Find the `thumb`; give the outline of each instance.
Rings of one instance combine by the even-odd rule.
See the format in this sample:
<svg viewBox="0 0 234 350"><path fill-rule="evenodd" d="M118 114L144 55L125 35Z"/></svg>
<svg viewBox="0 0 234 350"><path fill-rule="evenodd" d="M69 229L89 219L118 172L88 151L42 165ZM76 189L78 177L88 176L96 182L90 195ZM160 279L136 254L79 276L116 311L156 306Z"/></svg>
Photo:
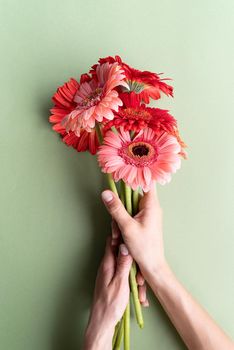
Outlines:
<svg viewBox="0 0 234 350"><path fill-rule="evenodd" d="M157 194L156 187L155 183L154 182L151 186L150 190L148 192L144 193L144 195L141 199L139 204L139 208L140 210L145 209L150 209L153 207L151 206L159 205L159 202Z"/></svg>
<svg viewBox="0 0 234 350"><path fill-rule="evenodd" d="M116 272L115 277L118 278L119 278L127 282L128 280L129 275L133 259L132 258L128 251L128 250L125 244L121 244L119 248L119 254L117 260Z"/></svg>
<svg viewBox="0 0 234 350"><path fill-rule="evenodd" d="M107 191L102 192L102 199L108 211L112 217L116 222L119 228L123 235L125 232L127 227L134 223L134 219L129 215L118 196L111 191L109 190L105 190Z"/></svg>

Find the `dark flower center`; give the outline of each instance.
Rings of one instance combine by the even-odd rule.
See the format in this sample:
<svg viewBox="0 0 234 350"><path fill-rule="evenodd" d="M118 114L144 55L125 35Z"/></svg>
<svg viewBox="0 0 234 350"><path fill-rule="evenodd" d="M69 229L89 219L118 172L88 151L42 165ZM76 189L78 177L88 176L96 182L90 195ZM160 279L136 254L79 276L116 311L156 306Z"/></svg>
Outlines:
<svg viewBox="0 0 234 350"><path fill-rule="evenodd" d="M134 155L139 157L146 156L149 154L149 149L146 145L142 144L143 145L137 145L132 148L132 152Z"/></svg>
<svg viewBox="0 0 234 350"><path fill-rule="evenodd" d="M158 154L156 147L156 145L146 141L142 140L137 141L139 140L133 141L135 140L131 141L125 145L119 151L119 155L123 158L126 163L126 164L130 164L135 166L138 167L143 167L148 166L153 163L157 160Z"/></svg>

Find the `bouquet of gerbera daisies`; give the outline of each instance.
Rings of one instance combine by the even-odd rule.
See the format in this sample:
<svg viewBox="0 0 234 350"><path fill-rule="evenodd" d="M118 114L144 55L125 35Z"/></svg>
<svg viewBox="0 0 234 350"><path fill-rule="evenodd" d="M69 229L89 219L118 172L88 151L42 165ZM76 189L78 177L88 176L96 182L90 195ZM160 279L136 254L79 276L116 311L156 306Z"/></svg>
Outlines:
<svg viewBox="0 0 234 350"><path fill-rule="evenodd" d="M169 79L162 79L159 74L137 70L124 63L119 56L99 59L98 63L92 66L88 74L82 74L79 81L73 78L62 86L58 88L52 99L55 105L51 110L50 122L54 124L53 129L61 135L64 143L75 148L78 152L87 151L97 156L102 172L106 173L110 189L119 195L127 210L131 215L135 215L138 209L139 193L148 191L154 181L163 185L171 180L171 174L177 171L180 167L182 157L186 158L185 145L180 137L176 119L166 110L158 108L149 107L150 99L159 100L162 92L168 96L173 96L173 88L165 82ZM136 280L137 266L134 261L129 278L131 294L137 322L142 329L144 324ZM125 350L129 349L129 330L130 304L128 304L125 313L116 328L113 340L113 348L116 349L120 345L125 329Z"/></svg>

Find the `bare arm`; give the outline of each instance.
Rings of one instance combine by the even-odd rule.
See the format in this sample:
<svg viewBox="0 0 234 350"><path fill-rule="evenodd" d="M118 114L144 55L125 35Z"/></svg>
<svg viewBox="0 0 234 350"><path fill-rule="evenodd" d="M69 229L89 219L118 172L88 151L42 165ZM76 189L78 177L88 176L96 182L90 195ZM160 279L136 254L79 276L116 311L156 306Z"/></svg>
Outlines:
<svg viewBox="0 0 234 350"><path fill-rule="evenodd" d="M198 303L193 298L185 289L177 279L167 264L164 254L162 227L162 212L154 187L141 200L139 213L133 218L128 215L121 202L110 190L103 193L103 200L109 212L117 223L126 244L133 258L137 261L142 273L171 320L186 345L191 350L234 350L234 344L224 332Z"/></svg>
<svg viewBox="0 0 234 350"><path fill-rule="evenodd" d="M173 273L166 264L157 275L149 275L149 283L155 295L158 299L168 315L184 342L190 350L233 350L234 346L233 342L228 337L220 328L202 307L198 304L177 279Z"/></svg>

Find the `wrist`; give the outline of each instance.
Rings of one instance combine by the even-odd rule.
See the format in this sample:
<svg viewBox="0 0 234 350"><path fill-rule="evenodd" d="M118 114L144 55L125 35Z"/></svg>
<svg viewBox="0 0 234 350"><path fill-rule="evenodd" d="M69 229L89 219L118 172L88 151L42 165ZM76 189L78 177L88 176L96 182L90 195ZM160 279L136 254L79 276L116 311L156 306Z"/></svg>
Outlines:
<svg viewBox="0 0 234 350"><path fill-rule="evenodd" d="M147 271L144 275L146 279L146 280L150 286L154 291L155 293L164 283L164 281L166 281L172 273L172 272L167 262L165 260L158 264L157 265L157 266L147 270Z"/></svg>
<svg viewBox="0 0 234 350"><path fill-rule="evenodd" d="M112 340L114 332L114 327L111 323L105 322L95 319L91 319L87 327L85 334L84 350L110 350L112 347Z"/></svg>

